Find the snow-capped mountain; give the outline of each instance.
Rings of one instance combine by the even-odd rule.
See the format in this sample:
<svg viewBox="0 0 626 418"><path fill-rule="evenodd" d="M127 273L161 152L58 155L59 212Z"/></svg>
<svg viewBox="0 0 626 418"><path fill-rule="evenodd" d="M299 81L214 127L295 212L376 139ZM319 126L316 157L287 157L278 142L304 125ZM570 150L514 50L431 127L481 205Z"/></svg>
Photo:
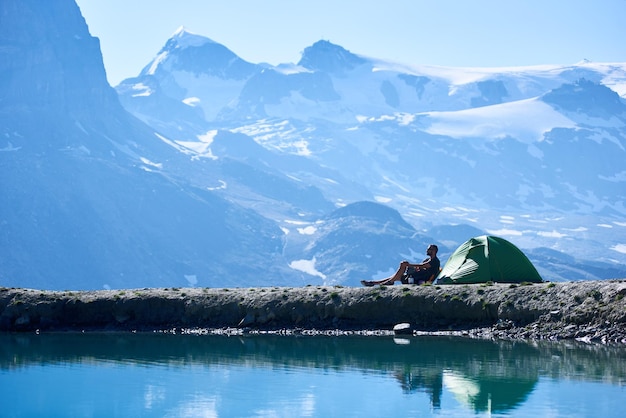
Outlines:
<svg viewBox="0 0 626 418"><path fill-rule="evenodd" d="M318 119L353 123L356 118L391 114L461 110L534 98L562 85L584 79L605 85L619 93L626 94L624 75L626 71L624 64L597 64L586 62L568 66L540 66L516 68L451 68L428 66L410 66L387 62L357 55L327 41L319 41L305 49L298 64L285 64L274 67L263 64L251 64L242 60L225 47L210 40L188 32L181 28L167 41L165 46L137 77L123 81L117 88L125 105L156 94L155 101L163 94L191 107L202 109L206 121L213 122L224 121L228 124L237 119L280 118L293 118L301 120ZM233 67L246 70L231 71Z"/></svg>
<svg viewBox="0 0 626 418"><path fill-rule="evenodd" d="M154 70L124 81L117 87L123 106L150 125L164 129L177 146L202 150L191 155L215 158L207 132L230 132L250 136L264 151L258 161L287 177L315 187L337 207L359 200L373 200L397 209L416 229L425 232L447 225L469 226L504 236L532 254L545 278L559 280L623 275L626 258L625 156L626 136L626 63L583 63L509 68L451 68L393 63L355 54L325 40L306 47L298 64L249 66L249 72L236 78L212 70L223 60L221 55L204 54L195 46L201 37L179 29L148 67ZM310 223L303 256L309 263L316 259L315 274L335 282L351 281L350 268L325 270L322 266L340 265L344 254L336 245L335 259L327 248L316 254L315 250L327 234L325 217L303 217L299 222ZM203 120L192 127L170 104L193 109ZM446 236L433 236L433 240L454 245ZM188 57L202 55L203 68ZM575 256L558 258L549 249ZM238 149L233 146L228 157L238 159ZM260 210L280 223L279 216ZM248 162L258 159L244 151ZM235 54L228 53L232 62L238 62ZM150 83L150 91L140 89ZM602 272L592 269L600 264Z"/></svg>

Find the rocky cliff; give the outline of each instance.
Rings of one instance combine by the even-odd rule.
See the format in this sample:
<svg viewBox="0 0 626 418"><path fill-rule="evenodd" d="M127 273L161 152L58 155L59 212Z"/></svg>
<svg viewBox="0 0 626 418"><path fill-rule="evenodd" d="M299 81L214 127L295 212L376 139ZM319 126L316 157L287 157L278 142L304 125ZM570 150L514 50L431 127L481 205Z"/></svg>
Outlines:
<svg viewBox="0 0 626 418"><path fill-rule="evenodd" d="M90 35L85 21L73 0L58 0L51 2L28 0L5 0L0 5L0 57L0 91L4 92L0 107L6 111L9 106L13 111L28 110L33 113L37 110L54 111L59 115L70 113L86 115L94 105L109 109L118 104L117 95L107 82L98 39Z"/></svg>

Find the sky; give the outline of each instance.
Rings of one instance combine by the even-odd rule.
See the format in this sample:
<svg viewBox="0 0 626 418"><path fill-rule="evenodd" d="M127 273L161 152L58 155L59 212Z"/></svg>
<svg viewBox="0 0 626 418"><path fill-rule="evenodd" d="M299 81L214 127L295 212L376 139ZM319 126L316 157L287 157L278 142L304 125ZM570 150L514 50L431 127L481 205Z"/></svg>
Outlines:
<svg viewBox="0 0 626 418"><path fill-rule="evenodd" d="M304 49L319 40L327 40L357 54L413 65L419 64L459 67L500 67L551 64L574 64L584 59L596 62L626 62L626 23L626 0L314 0L76 0L92 34L100 39L103 58L109 83L114 86L124 79L136 76L156 55L175 31L181 26L192 32L209 38L224 45L245 60L254 63L297 63Z"/></svg>

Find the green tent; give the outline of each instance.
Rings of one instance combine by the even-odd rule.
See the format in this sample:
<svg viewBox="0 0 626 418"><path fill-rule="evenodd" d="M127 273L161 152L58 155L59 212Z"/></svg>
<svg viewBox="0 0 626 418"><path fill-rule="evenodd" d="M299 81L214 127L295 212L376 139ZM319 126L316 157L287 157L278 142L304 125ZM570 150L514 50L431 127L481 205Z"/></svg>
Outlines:
<svg viewBox="0 0 626 418"><path fill-rule="evenodd" d="M492 282L516 283L525 282L539 282L543 281L536 269L524 253L513 244L506 240L498 237L485 235L469 239L458 247L450 257L437 278L436 284L460 284Z"/></svg>

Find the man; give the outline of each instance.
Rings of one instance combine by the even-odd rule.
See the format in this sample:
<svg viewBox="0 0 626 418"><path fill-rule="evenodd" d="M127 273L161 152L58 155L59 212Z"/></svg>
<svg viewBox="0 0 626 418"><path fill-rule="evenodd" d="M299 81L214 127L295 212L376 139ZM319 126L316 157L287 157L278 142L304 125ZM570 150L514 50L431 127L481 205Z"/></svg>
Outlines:
<svg viewBox="0 0 626 418"><path fill-rule="evenodd" d="M405 260L401 262L399 267L394 275L385 279L374 281L370 281L362 280L361 282L364 286L385 285L393 285L396 281L400 281L404 284L420 284L430 280L432 278L436 277L439 272L440 266L440 262L437 256L438 249L437 245L432 244L427 247L426 253L428 257L418 264L412 264Z"/></svg>

